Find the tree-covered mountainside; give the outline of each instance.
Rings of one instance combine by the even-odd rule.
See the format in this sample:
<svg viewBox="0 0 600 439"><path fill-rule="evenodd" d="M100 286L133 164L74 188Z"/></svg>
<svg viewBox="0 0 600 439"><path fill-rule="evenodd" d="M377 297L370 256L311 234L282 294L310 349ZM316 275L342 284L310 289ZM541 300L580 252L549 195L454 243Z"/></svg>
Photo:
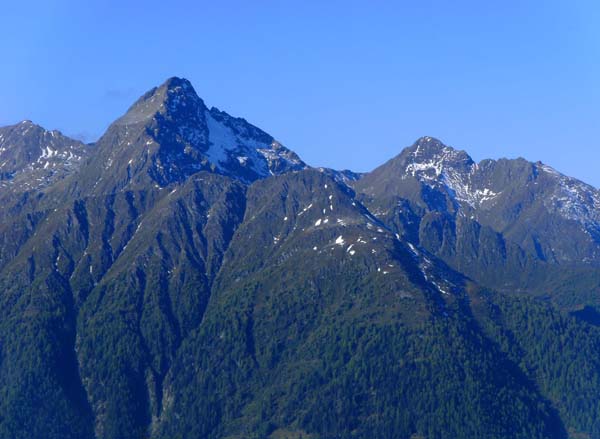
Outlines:
<svg viewBox="0 0 600 439"><path fill-rule="evenodd" d="M0 216L0 438L89 439L282 438L600 438L600 350L598 204L597 190L525 160L474 163L467 155L426 137L368 175L310 167L264 131L214 108L208 109L187 80L173 78L141 97L94 145L85 145L27 122L0 130L0 156L5 160L0 195L5 207Z"/></svg>

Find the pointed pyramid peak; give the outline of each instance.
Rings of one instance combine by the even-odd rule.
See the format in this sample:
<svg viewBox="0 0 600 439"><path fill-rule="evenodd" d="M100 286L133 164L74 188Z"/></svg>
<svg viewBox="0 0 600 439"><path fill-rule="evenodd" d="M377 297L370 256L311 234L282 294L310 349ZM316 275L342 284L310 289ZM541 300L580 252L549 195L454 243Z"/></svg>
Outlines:
<svg viewBox="0 0 600 439"><path fill-rule="evenodd" d="M403 173L415 176L419 175L428 180L442 176L446 171L463 173L471 170L475 163L469 155L464 151L455 149L446 145L439 140L429 136L425 136L418 139L411 146L406 148L395 160L403 169Z"/></svg>
<svg viewBox="0 0 600 439"><path fill-rule="evenodd" d="M180 88L185 91L191 91L195 93L192 85L190 81L184 78L174 76L167 79L159 88L164 87L170 90L175 90Z"/></svg>
<svg viewBox="0 0 600 439"><path fill-rule="evenodd" d="M438 154L447 151L453 150L454 149L446 145L436 138L428 136L423 136L416 140L412 146L408 149L412 150L414 156L424 155L427 156L433 154Z"/></svg>
<svg viewBox="0 0 600 439"><path fill-rule="evenodd" d="M435 160L447 164L451 163L458 164L465 164L469 165L474 163L471 157L465 152L446 145L436 138L428 136L422 136L413 145L405 150L405 155L410 161L417 162Z"/></svg>
<svg viewBox="0 0 600 439"><path fill-rule="evenodd" d="M171 77L158 87L154 87L138 99L129 109L126 114L117 121L120 124L133 124L147 121L152 119L158 114L175 116L173 115L183 110L184 113L195 112L205 108L204 102L196 93L191 83L187 79L176 77Z"/></svg>
<svg viewBox="0 0 600 439"><path fill-rule="evenodd" d="M154 88L144 95L156 99L166 101L175 101L179 102L183 99L198 101L202 102L202 100L197 94L190 81L184 78L176 77L169 78L159 86Z"/></svg>
<svg viewBox="0 0 600 439"><path fill-rule="evenodd" d="M439 139L429 136L423 136L419 138L418 138L415 143L417 145L424 145L441 146L445 146Z"/></svg>

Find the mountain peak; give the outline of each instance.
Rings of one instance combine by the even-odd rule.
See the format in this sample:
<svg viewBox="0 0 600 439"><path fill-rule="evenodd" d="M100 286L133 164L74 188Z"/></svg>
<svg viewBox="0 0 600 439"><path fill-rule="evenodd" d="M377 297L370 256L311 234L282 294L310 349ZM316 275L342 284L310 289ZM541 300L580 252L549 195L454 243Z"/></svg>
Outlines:
<svg viewBox="0 0 600 439"><path fill-rule="evenodd" d="M193 87L190 81L185 78L177 77L178 76L174 76L169 78L165 81L161 87L165 87L169 89L175 89L180 87L184 89L185 90L193 90Z"/></svg>
<svg viewBox="0 0 600 439"><path fill-rule="evenodd" d="M27 119L28 120L23 120L17 123L0 128L6 130L10 130L21 133L24 135L30 135L36 132L44 132L48 131L41 126Z"/></svg>
<svg viewBox="0 0 600 439"><path fill-rule="evenodd" d="M438 177L442 174L444 170L453 169L459 169L467 171L475 164L471 157L465 151L457 150L444 144L439 140L430 136L425 136L420 138L411 146L405 149L400 155L402 161L406 167L406 172L414 175L423 173L431 177Z"/></svg>
<svg viewBox="0 0 600 439"><path fill-rule="evenodd" d="M0 188L10 187L21 190L39 189L58 178L70 173L76 168L87 153L87 148L80 142L65 136L60 132L56 130L49 131L29 120L25 120L10 126L0 128Z"/></svg>
<svg viewBox="0 0 600 439"><path fill-rule="evenodd" d="M155 185L162 187L174 182L181 182L196 172L209 171L226 175L245 182L307 167L297 155L283 146L270 135L241 118L237 118L215 108L208 108L187 79L171 77L158 87L154 87L138 99L121 118L117 119L97 143L98 152L96 158L101 164L91 164L90 174L95 174L91 181L99 191L112 191L130 184L146 184L142 181L149 176ZM111 179L104 178L109 171L113 173ZM100 186L95 183L102 179Z"/></svg>
<svg viewBox="0 0 600 439"><path fill-rule="evenodd" d="M147 92L134 103L128 110L125 115L118 119L117 123L127 125L141 123L146 123L159 114L163 116L181 112L191 114L196 114L206 108L203 101L196 93L192 85L187 79L176 77L171 77L165 81L162 85L153 88Z"/></svg>
<svg viewBox="0 0 600 439"><path fill-rule="evenodd" d="M454 148L443 143L443 142L436 138L428 136L423 136L416 140L413 145L407 148L407 151L410 152L413 157L418 158L429 158L435 156L443 156L448 159L452 157L463 159L470 158L466 152Z"/></svg>
<svg viewBox="0 0 600 439"><path fill-rule="evenodd" d="M414 145L422 147L437 148L442 148L446 146L438 139L430 136L422 136L415 141Z"/></svg>

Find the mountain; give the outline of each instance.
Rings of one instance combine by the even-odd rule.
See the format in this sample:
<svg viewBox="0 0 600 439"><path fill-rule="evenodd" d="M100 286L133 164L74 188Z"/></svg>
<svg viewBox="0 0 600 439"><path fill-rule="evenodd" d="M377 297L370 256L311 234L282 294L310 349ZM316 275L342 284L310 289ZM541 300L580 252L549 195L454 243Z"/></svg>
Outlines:
<svg viewBox="0 0 600 439"><path fill-rule="evenodd" d="M18 191L39 190L59 178L63 178L76 168L88 152L88 148L80 142L65 136L58 131L48 131L30 121L24 121L16 125L0 128L0 187L5 193L9 190Z"/></svg>
<svg viewBox="0 0 600 439"><path fill-rule="evenodd" d="M208 109L187 80L172 77L162 85L149 91L130 107L127 113L114 122L97 142L95 154L83 165L86 180L75 179L82 192L106 193L131 187L144 187L152 184L163 187L176 182L183 182L189 176L202 170L206 170L229 176L248 183L260 178L306 167L296 154L287 149L271 136L240 118L235 118L215 108Z"/></svg>
<svg viewBox="0 0 600 439"><path fill-rule="evenodd" d="M517 290L548 293L547 288L557 289L571 296L587 295L598 287L598 273L600 249L600 191L580 181L564 176L541 162L532 163L522 159L484 160L476 164L467 153L453 149L430 137L423 137L396 157L363 177L354 186L374 214L396 231L414 242L421 244L455 268L480 282L496 289ZM593 285L581 285L582 290L576 293L571 290L574 281Z"/></svg>
<svg viewBox="0 0 600 439"><path fill-rule="evenodd" d="M597 190L540 164L517 160L473 162L468 155L425 137L381 167L367 174L311 167L259 128L214 108L208 109L187 80L173 77L144 95L90 147L27 122L0 130L4 178L0 194L7 208L0 218L0 438L319 438L600 438L600 329L597 321ZM42 184L34 185L40 171L48 173Z"/></svg>
<svg viewBox="0 0 600 439"><path fill-rule="evenodd" d="M375 197L391 193L409 199L412 181L420 186L420 192L432 191L418 202L429 210L437 210L470 217L498 231L539 259L561 264L572 262L598 262L600 237L600 191L578 180L564 176L542 162L530 163L523 159L509 160L485 160L477 164L463 151L458 151L442 144L436 139L426 137L418 140L412 147L406 149L397 157L365 176L358 185L364 193Z"/></svg>
<svg viewBox="0 0 600 439"><path fill-rule="evenodd" d="M35 232L36 227L45 215L44 211L58 206L53 205L45 207L40 206L43 201L43 193L76 172L92 149L78 141L65 136L58 131L49 131L29 121L24 121L15 125L0 128L0 202L4 208L0 212L0 268L17 255L19 249Z"/></svg>

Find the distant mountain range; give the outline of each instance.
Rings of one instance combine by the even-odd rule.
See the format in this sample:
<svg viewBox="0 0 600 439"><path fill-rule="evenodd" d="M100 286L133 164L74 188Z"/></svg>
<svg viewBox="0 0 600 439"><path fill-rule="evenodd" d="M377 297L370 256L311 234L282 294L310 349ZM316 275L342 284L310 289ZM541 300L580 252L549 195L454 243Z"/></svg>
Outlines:
<svg viewBox="0 0 600 439"><path fill-rule="evenodd" d="M474 162L468 154L424 136L379 168L365 174L312 167L270 135L242 119L205 105L186 79L172 78L144 95L93 144L87 145L27 121L0 129L0 402L0 438L274 438L600 438L600 191L541 163L506 159Z"/></svg>

